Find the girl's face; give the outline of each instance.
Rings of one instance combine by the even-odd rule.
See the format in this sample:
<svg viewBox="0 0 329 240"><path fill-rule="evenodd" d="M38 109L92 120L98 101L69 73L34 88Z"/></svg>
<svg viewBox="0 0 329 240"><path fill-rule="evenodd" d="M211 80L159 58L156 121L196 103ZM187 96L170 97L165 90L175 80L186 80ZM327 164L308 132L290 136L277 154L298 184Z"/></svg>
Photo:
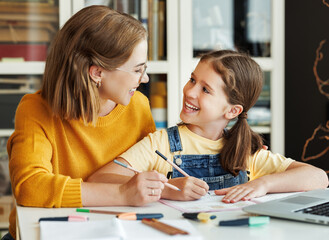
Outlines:
<svg viewBox="0 0 329 240"><path fill-rule="evenodd" d="M191 124L187 126L193 131L197 128L203 131L216 131L225 127L229 120L225 114L231 111L232 106L228 103L226 94L224 92L223 88L225 85L220 75L213 70L209 63L205 62L199 62L190 79L185 86L183 90L183 105L180 116L181 119L184 123Z"/></svg>
<svg viewBox="0 0 329 240"><path fill-rule="evenodd" d="M101 87L99 88L101 99L108 99L118 104L127 105L129 104L131 98L138 87L140 83L146 83L150 80L145 72L147 56L147 40L143 40L137 44L130 57L124 64L120 66L115 70L109 71L102 69L101 74ZM145 74L142 76L143 72Z"/></svg>

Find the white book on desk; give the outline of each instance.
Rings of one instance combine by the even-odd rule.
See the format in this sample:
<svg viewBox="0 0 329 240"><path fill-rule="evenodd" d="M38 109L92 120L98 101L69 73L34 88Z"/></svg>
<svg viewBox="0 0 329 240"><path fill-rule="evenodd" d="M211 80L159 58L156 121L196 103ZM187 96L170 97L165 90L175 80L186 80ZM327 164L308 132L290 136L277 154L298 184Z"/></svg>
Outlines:
<svg viewBox="0 0 329 240"><path fill-rule="evenodd" d="M170 239L177 240L202 240L203 238L190 222L186 220L160 220L160 221L183 230L187 231L190 235L175 235L173 236L165 234L144 224L140 221L128 220L122 220L115 218L114 219L82 222L44 221L40 222L40 240L76 240L80 239L87 240L95 239L100 240L145 240L149 239L164 240Z"/></svg>

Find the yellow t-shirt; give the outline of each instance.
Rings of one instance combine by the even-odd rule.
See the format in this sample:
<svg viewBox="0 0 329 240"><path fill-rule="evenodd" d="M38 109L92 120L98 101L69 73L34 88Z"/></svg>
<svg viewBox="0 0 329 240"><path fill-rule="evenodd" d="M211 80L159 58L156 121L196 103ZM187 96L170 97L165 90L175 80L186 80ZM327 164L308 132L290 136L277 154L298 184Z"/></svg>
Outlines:
<svg viewBox="0 0 329 240"><path fill-rule="evenodd" d="M127 151L120 156L129 162L133 168L135 168L141 171L145 171L156 170L166 176L168 172L172 171L172 166L155 153L155 149L159 151L171 161L173 161L174 153L171 153L169 145L167 131L163 129L150 134ZM284 172L287 168L294 160L285 157L279 154L275 154L267 150L260 150L250 157L247 165L247 169L250 173L249 178L252 180L262 176L278 172ZM223 146L223 138L215 141L200 136L192 132L184 125L178 127L183 150L174 154L219 154Z"/></svg>
<svg viewBox="0 0 329 240"><path fill-rule="evenodd" d="M9 156L9 166L13 191L17 204L25 206L44 207L81 207L81 182L85 180L98 169L106 164L151 132L155 131L155 125L152 117L148 100L142 93L136 92L127 106L118 105L106 116L98 118L95 128L91 125L86 126L82 120L63 121L53 115L46 101L41 96L39 91L38 93L25 95L17 108L15 122L15 131L8 141L7 148ZM10 234L15 237L15 208L10 217Z"/></svg>

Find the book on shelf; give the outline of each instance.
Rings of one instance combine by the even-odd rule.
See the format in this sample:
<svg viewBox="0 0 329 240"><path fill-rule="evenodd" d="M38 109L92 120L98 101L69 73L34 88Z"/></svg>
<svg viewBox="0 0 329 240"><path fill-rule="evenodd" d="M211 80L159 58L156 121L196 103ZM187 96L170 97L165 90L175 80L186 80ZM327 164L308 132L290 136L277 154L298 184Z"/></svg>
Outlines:
<svg viewBox="0 0 329 240"><path fill-rule="evenodd" d="M58 7L54 5L53 1L35 2L5 1L0 1L0 43L26 43L30 42L37 43L44 42L49 43L58 29ZM1 52L2 57L5 55Z"/></svg>
<svg viewBox="0 0 329 240"><path fill-rule="evenodd" d="M147 15L148 23L148 31L149 37L148 42L149 50L149 54L148 56L149 60L162 60L165 58L166 32L166 2L163 0L148 0L148 17Z"/></svg>
<svg viewBox="0 0 329 240"><path fill-rule="evenodd" d="M140 13L140 20L142 23L145 29L148 30L148 0L141 0Z"/></svg>
<svg viewBox="0 0 329 240"><path fill-rule="evenodd" d="M46 44L0 44L0 59L7 58L24 58L25 61L45 61L47 53L47 49L48 45Z"/></svg>
<svg viewBox="0 0 329 240"><path fill-rule="evenodd" d="M155 123L157 129L166 128L167 126L167 90L166 79L161 78L166 75L154 75L153 77L152 75L152 80L150 92L150 102L152 115L154 119Z"/></svg>
<svg viewBox="0 0 329 240"><path fill-rule="evenodd" d="M25 29L19 28L12 28L14 27L2 28L0 26L0 44L3 43L20 43L35 42L33 43L39 42L37 43L44 42L49 43L51 40L51 34L48 30L39 28L29 28L31 29L23 28Z"/></svg>
<svg viewBox="0 0 329 240"><path fill-rule="evenodd" d="M38 1L40 0L32 1L12 1L9 0L5 1L0 1L0 13L15 13L36 14L49 14L58 15L58 6L54 5L54 1Z"/></svg>
<svg viewBox="0 0 329 240"><path fill-rule="evenodd" d="M159 0L159 4L158 21L158 60L164 60L164 59L166 56L165 50L166 36L166 4L165 0Z"/></svg>

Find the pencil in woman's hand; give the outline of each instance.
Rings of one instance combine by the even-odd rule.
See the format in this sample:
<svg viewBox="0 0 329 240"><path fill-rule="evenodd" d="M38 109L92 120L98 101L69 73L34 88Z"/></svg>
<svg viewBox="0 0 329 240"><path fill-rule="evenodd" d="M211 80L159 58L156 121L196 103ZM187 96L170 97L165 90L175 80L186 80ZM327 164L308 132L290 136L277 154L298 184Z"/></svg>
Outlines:
<svg viewBox="0 0 329 240"><path fill-rule="evenodd" d="M141 171L135 169L123 163L116 160L114 160L114 164L115 163L119 165L128 169L137 173L141 173ZM169 183L165 183L166 186L172 189L179 191L181 191L180 189L173 185Z"/></svg>

